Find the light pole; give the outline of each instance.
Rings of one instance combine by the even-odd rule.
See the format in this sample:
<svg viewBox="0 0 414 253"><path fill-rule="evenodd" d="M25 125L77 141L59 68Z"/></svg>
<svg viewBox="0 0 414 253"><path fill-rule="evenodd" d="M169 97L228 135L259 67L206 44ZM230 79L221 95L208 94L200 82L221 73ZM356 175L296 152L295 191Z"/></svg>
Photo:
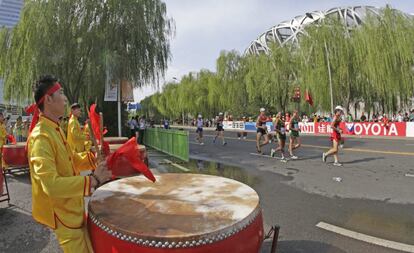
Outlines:
<svg viewBox="0 0 414 253"><path fill-rule="evenodd" d="M184 109L182 112L182 124L184 127L185 116L184 118L185 113L184 115ZM179 81L177 77L172 77L172 79L176 81L178 84Z"/></svg>
<svg viewBox="0 0 414 253"><path fill-rule="evenodd" d="M325 49L327 62L328 72L329 81L330 91L330 98L331 108L331 112L333 112L333 107L334 109L333 102L333 92L332 81L331 70L329 58L329 54L327 46L326 41L324 41L324 45ZM306 17L314 20L314 18L312 14L310 13L305 13Z"/></svg>

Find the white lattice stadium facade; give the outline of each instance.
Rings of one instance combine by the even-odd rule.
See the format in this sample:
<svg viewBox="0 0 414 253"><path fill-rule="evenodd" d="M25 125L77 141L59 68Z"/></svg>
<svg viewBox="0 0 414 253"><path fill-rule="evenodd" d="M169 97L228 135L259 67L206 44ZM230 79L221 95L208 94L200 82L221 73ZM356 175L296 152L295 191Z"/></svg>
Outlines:
<svg viewBox="0 0 414 253"><path fill-rule="evenodd" d="M282 22L277 25L272 27L267 31L261 35L258 39L254 40L246 50L245 54L257 54L270 52L269 51L270 44L275 43L282 45L286 43L297 43L300 36L306 34L303 28L310 24L318 22L325 18L337 18L349 27L360 25L363 22L364 18L371 14L374 15L378 15L381 9L370 6L355 6L353 7L340 7L334 8L324 11L313 11L300 16L298 16L290 20Z"/></svg>

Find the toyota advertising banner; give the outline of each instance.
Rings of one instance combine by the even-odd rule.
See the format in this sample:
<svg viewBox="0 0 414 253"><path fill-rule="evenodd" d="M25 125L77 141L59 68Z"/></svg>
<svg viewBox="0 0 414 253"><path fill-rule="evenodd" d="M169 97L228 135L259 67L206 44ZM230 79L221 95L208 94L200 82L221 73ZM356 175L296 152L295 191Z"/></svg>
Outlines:
<svg viewBox="0 0 414 253"><path fill-rule="evenodd" d="M345 135L370 136L402 137L414 137L414 122L396 122L385 124L381 122L354 122L350 123L346 122L341 122L340 127ZM331 122L322 122L318 123L308 122L304 123L300 121L299 125L301 133L310 134L329 134L333 132L330 126ZM229 129L251 131L256 131L256 122L231 121L224 121L224 129ZM274 132L274 128L272 122L267 122L266 125L269 132ZM286 128L289 129L289 122L286 123Z"/></svg>

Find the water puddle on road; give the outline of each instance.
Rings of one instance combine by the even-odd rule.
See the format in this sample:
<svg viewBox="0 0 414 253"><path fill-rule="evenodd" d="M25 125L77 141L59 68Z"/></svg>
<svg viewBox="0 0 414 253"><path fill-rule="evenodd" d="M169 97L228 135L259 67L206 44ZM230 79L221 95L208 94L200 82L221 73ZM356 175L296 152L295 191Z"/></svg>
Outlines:
<svg viewBox="0 0 414 253"><path fill-rule="evenodd" d="M259 178L251 175L247 173L244 169L235 166L225 165L220 163L201 160L195 160L192 159L188 162L177 162L179 165L184 167L190 171L184 172L183 170L176 167L172 165L167 166L168 171L174 173L188 173L201 174L214 175L229 178L243 183L248 185L252 187L259 183Z"/></svg>
<svg viewBox="0 0 414 253"><path fill-rule="evenodd" d="M345 223L344 226L358 232L381 238L399 242L414 245L414 222L411 217L406 216L402 214L391 216L382 214L379 209L379 213L370 211L364 212L358 212L351 215Z"/></svg>

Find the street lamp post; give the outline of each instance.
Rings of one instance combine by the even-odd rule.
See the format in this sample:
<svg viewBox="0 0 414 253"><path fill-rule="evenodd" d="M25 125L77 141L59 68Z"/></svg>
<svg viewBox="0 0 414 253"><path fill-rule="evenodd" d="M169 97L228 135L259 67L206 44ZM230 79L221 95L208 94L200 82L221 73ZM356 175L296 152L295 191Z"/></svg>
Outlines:
<svg viewBox="0 0 414 253"><path fill-rule="evenodd" d="M182 124L184 127L185 123L184 125L185 118L185 114L183 110L182 112ZM171 78L177 82L179 82L179 80L175 77Z"/></svg>
<svg viewBox="0 0 414 253"><path fill-rule="evenodd" d="M334 109L333 102L333 91L332 82L331 71L329 57L329 53L328 51L326 41L325 43L325 48L327 61L328 73L329 80L330 92L330 98L331 108L331 112L333 112L333 107Z"/></svg>

